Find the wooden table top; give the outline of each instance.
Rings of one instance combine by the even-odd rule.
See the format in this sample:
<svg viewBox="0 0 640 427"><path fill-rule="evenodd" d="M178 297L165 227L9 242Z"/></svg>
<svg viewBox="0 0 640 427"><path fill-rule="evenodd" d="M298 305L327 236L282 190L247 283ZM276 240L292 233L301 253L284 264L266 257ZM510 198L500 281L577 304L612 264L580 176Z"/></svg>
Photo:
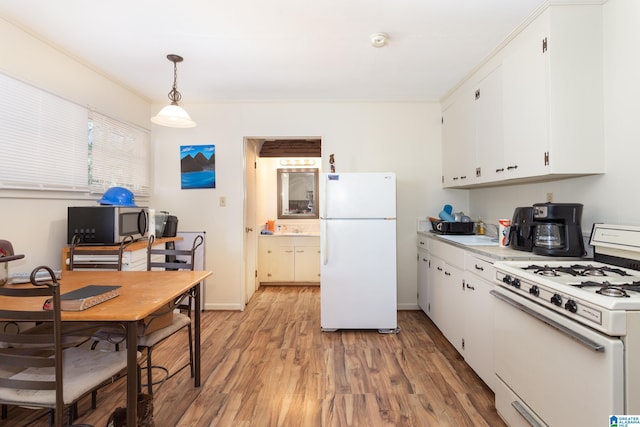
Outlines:
<svg viewBox="0 0 640 427"><path fill-rule="evenodd" d="M212 274L212 271L63 271L60 283L62 294L89 285L120 285L119 296L82 311L62 311L62 321L102 321L111 322L115 321L124 322L141 320L188 290ZM15 304L15 298L11 298L12 308L19 310L30 310L41 308L44 302L44 298L24 298L19 306ZM0 297L0 307L7 303L8 297ZM14 287L25 285L10 285Z"/></svg>

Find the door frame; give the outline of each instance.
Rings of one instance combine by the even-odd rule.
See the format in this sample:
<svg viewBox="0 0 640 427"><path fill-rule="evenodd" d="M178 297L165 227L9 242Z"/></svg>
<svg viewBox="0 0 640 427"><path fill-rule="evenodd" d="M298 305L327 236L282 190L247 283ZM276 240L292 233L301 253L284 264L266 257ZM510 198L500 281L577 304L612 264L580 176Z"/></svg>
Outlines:
<svg viewBox="0 0 640 427"><path fill-rule="evenodd" d="M243 231L244 261L243 287L244 304L247 304L259 286L257 274L257 238L256 205L256 172L257 152L259 148L258 140L244 137L244 188Z"/></svg>

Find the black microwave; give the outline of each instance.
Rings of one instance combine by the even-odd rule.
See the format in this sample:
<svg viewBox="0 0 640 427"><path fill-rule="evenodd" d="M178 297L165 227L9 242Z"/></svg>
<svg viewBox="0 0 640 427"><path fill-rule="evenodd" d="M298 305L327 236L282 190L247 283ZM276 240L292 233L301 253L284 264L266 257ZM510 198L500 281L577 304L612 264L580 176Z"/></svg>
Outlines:
<svg viewBox="0 0 640 427"><path fill-rule="evenodd" d="M149 216L148 209L143 207L123 207L107 205L95 206L68 207L67 236L67 244L71 243L74 235L77 235L83 244L107 245L116 245L129 236L133 236L134 240L138 240L147 236L149 227Z"/></svg>

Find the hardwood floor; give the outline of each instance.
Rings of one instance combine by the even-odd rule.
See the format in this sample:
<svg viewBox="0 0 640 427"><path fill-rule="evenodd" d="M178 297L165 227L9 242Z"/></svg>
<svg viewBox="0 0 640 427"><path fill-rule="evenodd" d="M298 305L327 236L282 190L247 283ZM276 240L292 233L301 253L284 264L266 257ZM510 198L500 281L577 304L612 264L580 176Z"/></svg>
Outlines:
<svg viewBox="0 0 640 427"><path fill-rule="evenodd" d="M203 312L202 357L202 387L194 389L188 371L184 370L153 391L156 427L190 426L504 426L494 408L493 393L473 372L422 311L400 311L398 316L401 333L387 335L372 331L345 331L322 333L319 326L319 287L270 286L259 289L244 312ZM90 410L88 397L82 400L76 422L103 427L114 408L125 403L125 381L121 380L99 391L97 410ZM188 353L182 347L186 339L179 334L154 351L154 360L161 364L180 367ZM1 426L25 425L25 417L32 417L34 411L10 407L8 419L0 421ZM46 419L30 425L46 426Z"/></svg>

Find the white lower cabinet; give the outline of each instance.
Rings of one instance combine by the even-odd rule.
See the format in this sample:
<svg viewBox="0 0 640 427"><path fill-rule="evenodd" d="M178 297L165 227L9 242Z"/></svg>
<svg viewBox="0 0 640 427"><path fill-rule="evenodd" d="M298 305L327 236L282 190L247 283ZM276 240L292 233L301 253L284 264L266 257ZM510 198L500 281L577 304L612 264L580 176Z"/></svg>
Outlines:
<svg viewBox="0 0 640 427"><path fill-rule="evenodd" d="M463 295L463 280L464 250L455 247L441 242L434 241L430 243L430 264L431 300L429 316L444 335L459 352L463 353L463 339L464 317L460 310L460 305Z"/></svg>
<svg viewBox="0 0 640 427"><path fill-rule="evenodd" d="M493 391L495 379L493 363L493 297L488 293L492 290L495 271L491 259L449 244L430 238L428 251L418 245L418 305L428 315L443 334L464 358L469 365Z"/></svg>
<svg viewBox="0 0 640 427"><path fill-rule="evenodd" d="M478 375L491 389L495 391L495 378L493 362L493 298L490 293L494 286L489 278L493 278L496 274L492 263L480 256L467 252L465 261L464 286L464 329L463 333L464 345L464 359Z"/></svg>
<svg viewBox="0 0 640 427"><path fill-rule="evenodd" d="M266 283L285 282L320 282L320 250L319 237L311 236L272 236L260 236L259 243L258 268L260 282Z"/></svg>
<svg viewBox="0 0 640 427"><path fill-rule="evenodd" d="M427 249L419 246L417 256L417 267L418 289L418 305L428 316L430 312L431 296L429 274L430 255Z"/></svg>

